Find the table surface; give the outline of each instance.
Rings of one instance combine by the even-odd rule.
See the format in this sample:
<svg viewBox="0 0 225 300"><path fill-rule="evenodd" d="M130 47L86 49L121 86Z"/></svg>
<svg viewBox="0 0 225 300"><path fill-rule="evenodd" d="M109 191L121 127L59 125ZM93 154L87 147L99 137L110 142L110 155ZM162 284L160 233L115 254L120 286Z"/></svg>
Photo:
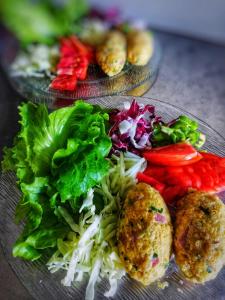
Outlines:
<svg viewBox="0 0 225 300"><path fill-rule="evenodd" d="M165 101L183 108L206 122L219 132L225 137L225 47L167 33L157 32L160 41L163 49L163 56L158 78L151 90L147 92L146 96ZM0 121L0 151L4 145L11 145L13 137L18 130L17 119L17 106L19 102L23 100L10 86L5 77L2 71L0 71L0 110L1 114ZM25 300L32 299L11 270L0 250L0 298L6 300L22 299Z"/></svg>

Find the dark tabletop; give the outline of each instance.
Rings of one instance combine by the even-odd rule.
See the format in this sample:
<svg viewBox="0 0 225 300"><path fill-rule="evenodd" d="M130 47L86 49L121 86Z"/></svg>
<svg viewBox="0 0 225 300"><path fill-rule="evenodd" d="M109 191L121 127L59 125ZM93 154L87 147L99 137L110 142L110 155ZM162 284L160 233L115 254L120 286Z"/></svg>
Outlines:
<svg viewBox="0 0 225 300"><path fill-rule="evenodd" d="M146 95L147 96L165 101L181 107L197 116L213 127L225 137L225 47L187 38L165 33L157 33L163 49L163 57L158 78L154 86ZM6 79L3 72L0 69L0 150L5 145L11 145L13 137L18 128L17 121L17 105L22 99L17 93L13 91ZM0 299L9 300L19 299L27 300L31 298L15 276L5 260L0 250Z"/></svg>

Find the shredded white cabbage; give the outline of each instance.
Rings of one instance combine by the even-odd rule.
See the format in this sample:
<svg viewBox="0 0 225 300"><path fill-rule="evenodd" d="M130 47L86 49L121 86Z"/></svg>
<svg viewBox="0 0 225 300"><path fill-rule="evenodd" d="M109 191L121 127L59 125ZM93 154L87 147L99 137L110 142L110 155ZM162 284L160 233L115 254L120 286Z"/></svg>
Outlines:
<svg viewBox="0 0 225 300"><path fill-rule="evenodd" d="M37 77L43 77L46 75L52 77L51 71L52 63L59 55L59 50L57 46L52 46L50 47L46 45L30 45L27 50L27 52L23 52L18 55L13 63L11 67L11 76L21 76L26 77L30 76Z"/></svg>
<svg viewBox="0 0 225 300"><path fill-rule="evenodd" d="M88 208L93 208L95 211L95 206L93 206L93 202L94 190L92 189L90 189L87 194L87 196L83 202L83 203L79 211L80 214L84 209L85 208L90 207Z"/></svg>
<svg viewBox="0 0 225 300"><path fill-rule="evenodd" d="M67 273L62 282L65 286L70 286L72 282L82 280L85 274L89 274L89 281L87 286L85 300L94 300L94 289L96 284L102 278L108 278L110 285L110 289L104 295L107 297L111 297L116 293L118 281L126 274L117 252L116 241L116 235L119 209L128 189L136 183L136 174L145 170L146 160L132 153L120 154L120 157L112 156L112 165L108 175L104 178L99 186L95 188L94 192L90 190L80 210L81 214L79 224L75 224L74 220L65 209L59 208L59 212L69 225L72 231L68 235L66 240L58 239L58 249L51 258L47 264L50 271L55 272L61 269L67 270ZM104 202L104 208L96 215L96 208L94 204L94 195L101 196Z"/></svg>

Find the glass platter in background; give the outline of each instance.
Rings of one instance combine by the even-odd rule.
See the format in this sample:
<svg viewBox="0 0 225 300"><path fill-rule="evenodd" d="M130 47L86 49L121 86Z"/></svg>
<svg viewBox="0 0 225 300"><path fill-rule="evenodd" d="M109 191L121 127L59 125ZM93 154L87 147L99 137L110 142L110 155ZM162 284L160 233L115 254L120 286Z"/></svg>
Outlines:
<svg viewBox="0 0 225 300"><path fill-rule="evenodd" d="M12 174L8 173L1 176L0 181L0 239L3 251L6 259L22 283L34 299L58 299L62 300L73 299L84 299L87 280L68 288L61 285L60 281L64 276L65 272L60 272L53 274L50 273L45 265L47 258L33 263L13 258L11 253L13 244L19 234L21 227L15 225L13 221L15 208L21 194L16 186L16 177ZM119 283L119 287L114 299L132 300L137 299L143 300L147 299L176 300L180 299L184 300L197 299L224 299L225 291L225 269L224 267L215 280L210 281L203 285L194 284L186 281L179 272L173 260L166 274L159 282L168 282L168 286L164 289L159 288L157 282L145 287L126 276ZM223 137L208 125L187 112L177 107L161 101L148 98L136 97L137 101L144 104L153 104L156 108L156 113L162 116L167 121L184 114L198 121L200 130L206 135L207 139L206 143L203 148L221 156L225 156L225 141ZM132 101L132 97L123 96L115 97L98 98L87 101L93 104L98 104L110 108L122 108L125 101ZM107 280L103 280L97 284L95 291L95 299L106 299L103 295L109 286ZM220 194L221 199L225 202L225 194Z"/></svg>
<svg viewBox="0 0 225 300"><path fill-rule="evenodd" d="M134 66L127 63L119 74L111 77L108 76L102 72L99 66L95 65L90 65L88 71L87 78L83 81L78 81L76 90L72 92L68 92L49 90L50 79L46 77L41 78L33 77L12 76L10 73L10 66L19 50L15 51L13 56L11 51L8 52L6 46L2 55L2 63L8 75L12 85L18 93L25 98L35 102L43 102L51 106L63 106L71 104L75 99L87 99L95 97L100 97L118 95L124 95L141 96L149 90L155 81L158 73L161 56L161 48L157 38L154 34L154 43L153 41L154 49L153 54L147 65L143 66Z"/></svg>

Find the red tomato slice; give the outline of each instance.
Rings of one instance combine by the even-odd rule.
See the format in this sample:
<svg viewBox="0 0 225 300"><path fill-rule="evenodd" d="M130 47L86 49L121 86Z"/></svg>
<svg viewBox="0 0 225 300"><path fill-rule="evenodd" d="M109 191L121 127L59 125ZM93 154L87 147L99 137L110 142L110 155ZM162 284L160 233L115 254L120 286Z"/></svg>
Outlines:
<svg viewBox="0 0 225 300"><path fill-rule="evenodd" d="M81 41L80 43L79 39L75 36L74 35L70 37L70 41L71 41L73 45L75 50L80 54L87 57L87 58L91 58L89 57L90 55L90 48L87 48Z"/></svg>
<svg viewBox="0 0 225 300"><path fill-rule="evenodd" d="M190 144L184 143L177 143L179 144L174 144L162 147L154 148L148 151L149 152L144 152L143 155L146 159L152 163L157 165L172 166L181 166L191 164L196 162L202 158L201 154L198 153L195 148L193 148Z"/></svg>
<svg viewBox="0 0 225 300"><path fill-rule="evenodd" d="M214 155L216 154L201 151L200 153L204 158L212 160L220 161L222 158L217 155Z"/></svg>
<svg viewBox="0 0 225 300"><path fill-rule="evenodd" d="M163 197L165 201L168 205L173 205L175 200L182 197L183 196L187 193L187 188L179 186L170 186L166 188L165 188L162 194Z"/></svg>
<svg viewBox="0 0 225 300"><path fill-rule="evenodd" d="M58 75L52 82L50 85L50 88L57 90L73 91L74 90L76 86L77 80L76 76L64 75Z"/></svg>
<svg viewBox="0 0 225 300"><path fill-rule="evenodd" d="M65 58L67 57L71 57L75 55L76 55L75 51L73 47L68 47L64 45L61 45L60 50L61 57Z"/></svg>
<svg viewBox="0 0 225 300"><path fill-rule="evenodd" d="M58 76L54 79L50 85L50 88L58 90L73 91L76 87L77 79L84 80L87 75L88 65L91 59L93 53L90 47L87 47L78 40L75 35L67 38L62 38L60 42L60 54L61 58L57 66L57 74Z"/></svg>
<svg viewBox="0 0 225 300"><path fill-rule="evenodd" d="M86 78L87 74L88 66L88 62L87 58L83 58L80 62L78 66L74 68L74 73L77 77L78 79L83 80Z"/></svg>
<svg viewBox="0 0 225 300"><path fill-rule="evenodd" d="M165 169L167 170L167 174L170 176L182 176L184 173L184 168L182 167L166 167Z"/></svg>
<svg viewBox="0 0 225 300"><path fill-rule="evenodd" d="M149 163L140 180L145 182L157 188L154 184L159 183L164 185L163 189L160 190L167 204L174 205L176 200L181 197L187 192L189 188L192 188L212 193L224 191L225 189L225 158L220 157L211 153L202 152L200 161L197 154L197 161L194 163L195 157L191 159L192 163L191 165L185 165L179 164L179 160L176 158L178 162L177 166L160 165L154 164L153 165L152 157L158 157L149 155L151 164ZM173 164L175 160L170 157L167 152L165 153L159 154L160 159L167 157ZM148 154L154 152L155 155L157 148L144 153L145 157L149 158ZM179 158L182 157L182 151L178 151ZM169 155L174 154L170 147L169 151ZM162 148L164 152L165 147L161 147L159 153ZM143 177L144 174L147 177Z"/></svg>
<svg viewBox="0 0 225 300"><path fill-rule="evenodd" d="M183 172L188 172L186 173L193 174L194 172L193 165L187 165L189 166L184 166L183 168Z"/></svg>
<svg viewBox="0 0 225 300"><path fill-rule="evenodd" d="M69 63L67 64L66 62L64 65L60 63L58 64L58 68L57 74L60 75L76 75L77 77L77 79L83 80L85 79L87 74L88 64L87 58L82 58L82 61L81 59L79 63L77 60L77 62L73 64ZM60 66L61 64L61 67L59 67Z"/></svg>
<svg viewBox="0 0 225 300"><path fill-rule="evenodd" d="M61 58L59 64L58 62L57 68L63 68L72 67L87 66L88 64L88 59L84 56L79 55L81 56L75 55L77 56L72 55L74 56L63 57Z"/></svg>
<svg viewBox="0 0 225 300"><path fill-rule="evenodd" d="M192 173L193 174L189 174L192 184L190 187L197 189L200 189L202 185L202 180L200 176L198 174Z"/></svg>
<svg viewBox="0 0 225 300"><path fill-rule="evenodd" d="M225 158L221 158L218 162L218 166L222 168L223 168L224 171L225 165Z"/></svg>
<svg viewBox="0 0 225 300"><path fill-rule="evenodd" d="M72 56L76 53L75 52L74 46L70 39L68 38L61 38L60 43L60 51L61 57Z"/></svg>
<svg viewBox="0 0 225 300"><path fill-rule="evenodd" d="M63 68L72 67L78 66L80 61L80 57L74 57L74 55L73 55L66 57L62 57L59 62L57 66L57 69Z"/></svg>
<svg viewBox="0 0 225 300"><path fill-rule="evenodd" d="M154 178L146 175L142 173L139 172L137 175L137 178L139 182L144 182L150 185L156 189L161 193L162 193L165 187L166 186L162 183L161 183Z"/></svg>
<svg viewBox="0 0 225 300"><path fill-rule="evenodd" d="M184 175L173 176L169 176L167 177L167 181L169 185L177 185L185 187L192 187L192 180L190 175L188 174L182 174Z"/></svg>
<svg viewBox="0 0 225 300"><path fill-rule="evenodd" d="M148 176L153 177L160 181L163 181L166 175L166 171L165 167L150 165L148 165L148 166L143 173Z"/></svg>
<svg viewBox="0 0 225 300"><path fill-rule="evenodd" d="M74 68L72 67L66 67L64 68L59 68L57 71L57 75L72 75L70 76L74 75Z"/></svg>

